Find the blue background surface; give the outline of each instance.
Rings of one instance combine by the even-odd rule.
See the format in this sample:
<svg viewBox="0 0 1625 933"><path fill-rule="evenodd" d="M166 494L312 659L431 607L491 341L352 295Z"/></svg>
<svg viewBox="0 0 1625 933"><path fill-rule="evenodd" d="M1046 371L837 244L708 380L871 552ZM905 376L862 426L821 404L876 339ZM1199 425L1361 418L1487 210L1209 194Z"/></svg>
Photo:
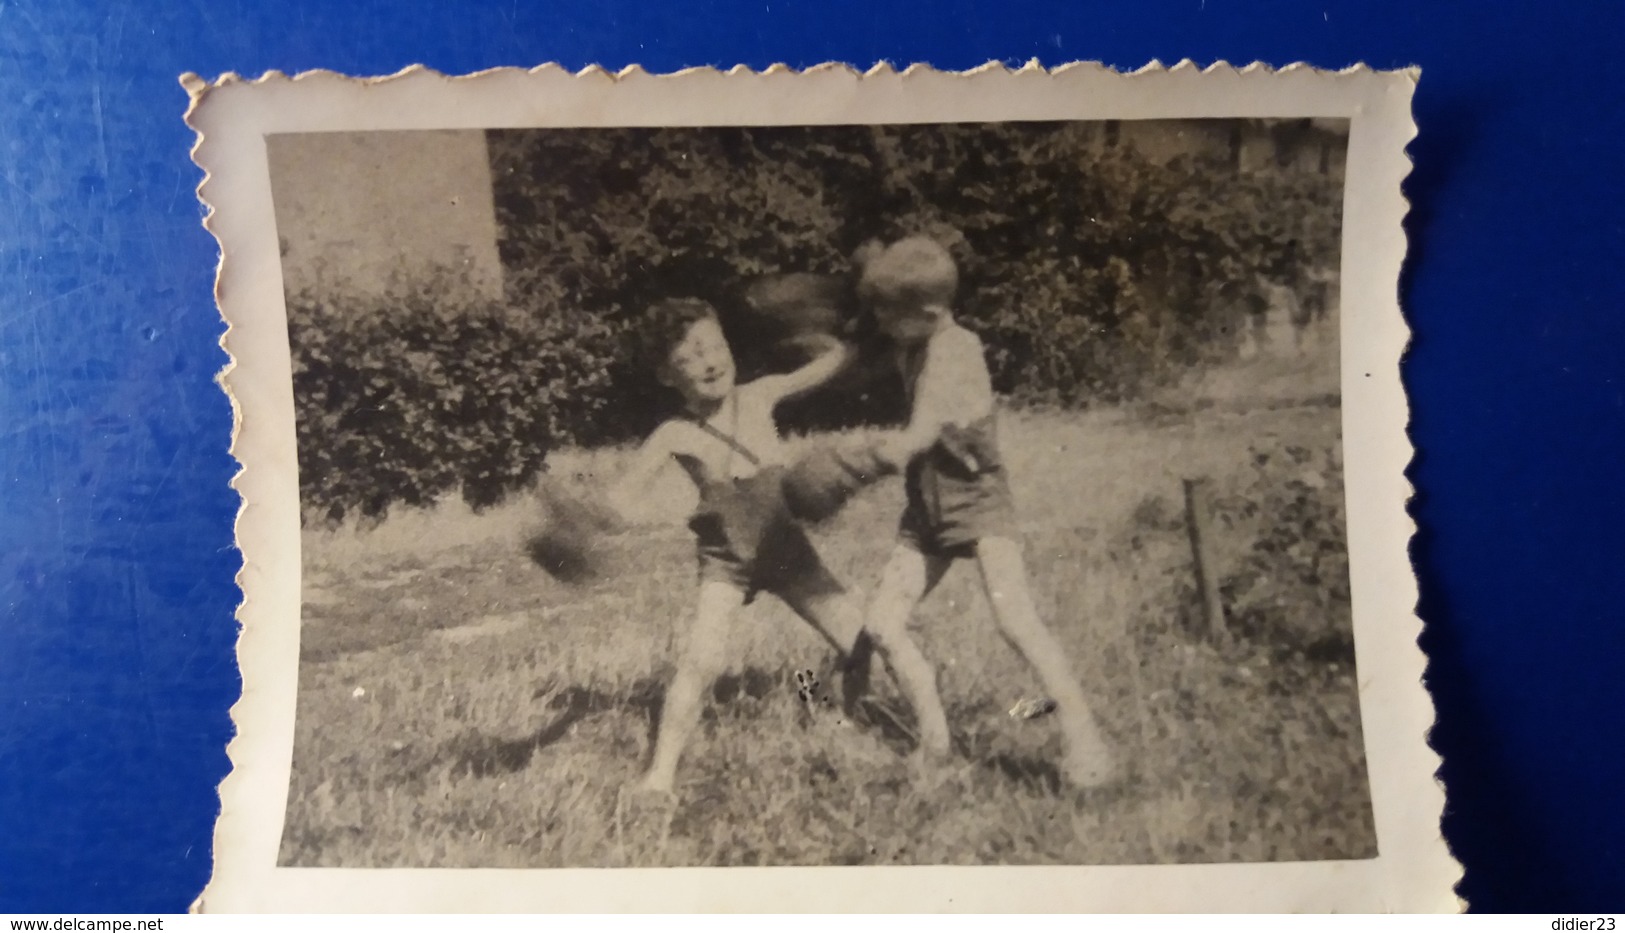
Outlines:
<svg viewBox="0 0 1625 933"><path fill-rule="evenodd" d="M1166 0L1037 4L1005 0L672 3L346 2L0 0L0 647L0 911L182 911L208 878L213 817L238 684L233 657L235 601L229 406L211 379L225 361L212 291L216 244L202 228L179 74L323 68L377 75L419 62L450 73L551 61L670 70L696 64L923 61L958 69L989 61L1098 59L1123 68L1178 59L1422 66L1405 300L1416 340L1404 373L1414 402L1416 549L1449 807L1443 828L1467 870L1461 892L1483 910L1625 912L1625 483L1625 299L1622 158L1625 10L1619 2L1462 4Z"/></svg>

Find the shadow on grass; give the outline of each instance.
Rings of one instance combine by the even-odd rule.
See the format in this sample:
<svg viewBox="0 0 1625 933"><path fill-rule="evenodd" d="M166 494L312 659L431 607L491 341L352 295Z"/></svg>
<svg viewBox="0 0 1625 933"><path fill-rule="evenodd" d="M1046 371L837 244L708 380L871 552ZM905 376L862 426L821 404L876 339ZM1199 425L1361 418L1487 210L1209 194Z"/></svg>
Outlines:
<svg viewBox="0 0 1625 933"><path fill-rule="evenodd" d="M1095 808L1106 808L1120 806L1135 798L1141 785L1137 775L1128 766L1111 781L1101 786L1087 788L1074 786L1065 780L1056 762L1039 756L1000 752L973 756L973 760L985 768L1012 783L1036 793L1051 797L1066 799Z"/></svg>
<svg viewBox="0 0 1625 933"><path fill-rule="evenodd" d="M483 777L517 772L528 766L537 753L563 740L575 725L591 717L607 713L632 713L648 722L648 747L654 747L667 687L662 679L650 677L635 681L628 689L614 690L573 685L559 689L547 684L535 691L536 697L550 696L546 706L558 714L535 733L518 738L503 738L470 731L446 743L442 760L449 759L453 775ZM760 700L787 689L785 675L750 666L743 671L726 673L714 682L710 691L714 706L723 706L746 700Z"/></svg>
<svg viewBox="0 0 1625 933"><path fill-rule="evenodd" d="M576 724L592 716L613 711L629 711L646 717L650 724L651 740L664 702L664 683L652 678L637 680L627 691L613 691L577 686L566 687L553 695L547 706L559 713L535 733L515 739L488 736L476 732L466 733L448 742L444 749L454 775L484 777L517 772L528 766L537 753L561 741ZM548 687L538 691L539 696L551 692Z"/></svg>
<svg viewBox="0 0 1625 933"><path fill-rule="evenodd" d="M790 676L784 672L773 672L754 666L748 666L741 672L727 672L713 683L711 691L713 701L718 704L729 704L743 699L762 700L776 693L794 693L794 688L790 686Z"/></svg>
<svg viewBox="0 0 1625 933"><path fill-rule="evenodd" d="M654 747L665 697L665 681L657 677L641 678L622 690L571 685L561 689L546 684L535 692L556 715L536 732L513 739L469 731L448 741L434 760L449 763L452 775L484 778L518 772L529 766L538 753L563 741L574 726L590 718L606 714L634 715L648 723L648 747ZM961 758L1013 783L1052 797L1069 791L1056 763L1042 756L998 750L964 735L954 739L955 750ZM711 685L707 716L715 716L720 708L745 703L744 715L751 716L754 704L782 693L795 694L790 674L752 666L720 677ZM917 747L918 737L911 713L875 696L860 701L859 721L904 756Z"/></svg>
<svg viewBox="0 0 1625 933"><path fill-rule="evenodd" d="M991 732L957 734L953 741L956 754L982 770L1032 793L1044 796L1088 801L1093 805L1100 805L1132 795L1139 782L1138 768L1132 756L1123 755L1115 779L1097 788L1080 788L1070 783L1063 774L1058 761L1039 752L1016 750L995 739ZM997 710L985 701L957 704L950 715L950 722L972 722L989 718ZM1033 719L1045 718L1052 713L1052 709Z"/></svg>

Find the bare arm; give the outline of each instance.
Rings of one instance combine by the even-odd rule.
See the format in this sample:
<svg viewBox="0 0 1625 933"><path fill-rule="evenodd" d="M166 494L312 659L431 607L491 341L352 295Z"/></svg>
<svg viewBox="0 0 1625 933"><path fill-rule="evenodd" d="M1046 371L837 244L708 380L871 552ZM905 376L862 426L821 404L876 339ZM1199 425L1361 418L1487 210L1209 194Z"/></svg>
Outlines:
<svg viewBox="0 0 1625 933"><path fill-rule="evenodd" d="M676 452L674 429L668 424L660 427L649 437L635 455L631 464L606 492L605 501L621 520L629 524L636 523L639 517L652 511L651 492L653 485L661 470L670 464Z"/></svg>
<svg viewBox="0 0 1625 933"><path fill-rule="evenodd" d="M775 403L803 394L826 384L843 370L855 356L851 347L837 338L827 335L806 335L798 339L800 343L813 349L815 356L811 361L791 373L764 377L752 383Z"/></svg>
<svg viewBox="0 0 1625 933"><path fill-rule="evenodd" d="M967 424L989 413L993 406L993 392L980 341L969 331L955 328L933 338L913 392L914 402L906 428L882 441L878 451L883 458L899 468L910 459L935 444L946 426Z"/></svg>

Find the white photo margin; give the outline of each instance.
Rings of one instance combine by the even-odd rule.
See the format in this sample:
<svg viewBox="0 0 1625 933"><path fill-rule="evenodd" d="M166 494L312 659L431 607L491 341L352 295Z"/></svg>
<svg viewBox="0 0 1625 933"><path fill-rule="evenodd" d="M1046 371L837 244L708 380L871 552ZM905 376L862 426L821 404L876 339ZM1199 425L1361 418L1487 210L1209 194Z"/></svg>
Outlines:
<svg viewBox="0 0 1625 933"><path fill-rule="evenodd" d="M193 99L186 118L200 138L192 155L207 177L198 190L223 255L215 294L228 328L222 342L232 361L219 377L236 413L232 451L243 467L233 483L243 498L235 532L242 554L239 659L244 693L232 711L237 734L227 749L234 769L221 784L213 879L194 909L203 912L824 912L1449 912L1462 908L1452 889L1461 874L1439 831L1445 795L1435 776L1440 760L1425 741L1435 713L1424 686L1416 585L1409 559L1408 409L1398 367L1410 335L1397 300L1406 240L1402 226L1416 71L1185 64L1121 73L1093 64L1011 69L995 64L965 74L881 66L864 74L841 65L764 71L699 69L673 73L504 69L454 79L419 67L371 81L329 73L181 79ZM1374 859L1319 862L1079 867L881 867L489 870L287 868L276 865L291 771L300 640L301 551L294 399L279 249L265 145L267 134L322 131L1173 119L1347 117L1350 125L1343 221L1341 341L1342 401L1350 566L1360 705L1379 853Z"/></svg>

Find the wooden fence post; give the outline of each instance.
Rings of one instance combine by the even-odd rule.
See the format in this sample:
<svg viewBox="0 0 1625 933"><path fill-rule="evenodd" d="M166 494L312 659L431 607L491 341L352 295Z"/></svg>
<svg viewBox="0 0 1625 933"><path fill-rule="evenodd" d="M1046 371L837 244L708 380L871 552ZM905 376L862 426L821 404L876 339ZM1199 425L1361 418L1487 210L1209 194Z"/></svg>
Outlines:
<svg viewBox="0 0 1625 933"><path fill-rule="evenodd" d="M1227 631L1227 623L1217 576L1217 564L1213 557L1210 518L1211 514L1207 478L1183 480L1187 518L1187 526L1191 544L1197 587L1202 604L1208 637L1215 639L1221 638Z"/></svg>

